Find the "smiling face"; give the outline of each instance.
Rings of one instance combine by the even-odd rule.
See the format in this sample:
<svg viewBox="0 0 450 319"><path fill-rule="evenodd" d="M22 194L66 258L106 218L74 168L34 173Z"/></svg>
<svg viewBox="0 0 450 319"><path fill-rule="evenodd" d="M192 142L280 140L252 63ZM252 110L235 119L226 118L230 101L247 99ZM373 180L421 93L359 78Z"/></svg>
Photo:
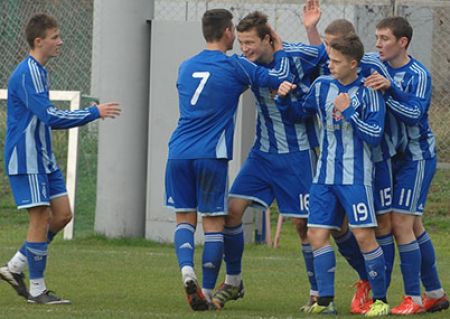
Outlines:
<svg viewBox="0 0 450 319"><path fill-rule="evenodd" d="M273 54L273 49L271 43L271 39L269 35L264 36L264 38L260 38L255 28L246 31L238 32L238 39L242 53L244 54L246 58L253 62L267 63L271 62Z"/></svg>
<svg viewBox="0 0 450 319"><path fill-rule="evenodd" d="M376 30L376 47L380 55L380 58L384 61L390 61L395 59L403 53L406 49L408 44L408 40L405 36L398 39L396 37L393 33L391 29L387 28L381 28Z"/></svg>

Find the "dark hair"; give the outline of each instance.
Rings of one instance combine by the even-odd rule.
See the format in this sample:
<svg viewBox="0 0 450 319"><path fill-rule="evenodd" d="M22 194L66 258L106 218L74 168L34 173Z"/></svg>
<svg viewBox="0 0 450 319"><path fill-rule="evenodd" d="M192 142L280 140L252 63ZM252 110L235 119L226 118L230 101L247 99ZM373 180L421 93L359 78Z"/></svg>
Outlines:
<svg viewBox="0 0 450 319"><path fill-rule="evenodd" d="M44 13L40 13L32 16L28 22L26 26L25 31L26 39L31 49L35 48L34 47L34 40L37 38L45 38L47 30L59 27L55 18Z"/></svg>
<svg viewBox="0 0 450 319"><path fill-rule="evenodd" d="M352 33L356 34L356 31L353 24L349 21L345 19L337 19L333 21L326 27L325 31L325 34L328 34L336 36L345 36Z"/></svg>
<svg viewBox="0 0 450 319"><path fill-rule="evenodd" d="M403 37L407 37L408 41L406 48L408 47L411 41L413 33L413 29L407 19L403 17L397 16L392 17L384 18L376 25L376 29L390 29L397 40Z"/></svg>
<svg viewBox="0 0 450 319"><path fill-rule="evenodd" d="M236 28L237 32L244 32L249 31L255 28L259 38L263 40L266 35L271 35L271 29L268 24L268 16L260 11L255 11L250 13L243 18L238 24Z"/></svg>
<svg viewBox="0 0 450 319"><path fill-rule="evenodd" d="M231 12L225 9L212 9L207 11L203 14L202 21L202 29L204 38L208 42L212 42L217 41L221 39L226 29L232 27L232 22L233 16Z"/></svg>
<svg viewBox="0 0 450 319"><path fill-rule="evenodd" d="M355 33L351 33L343 37L338 38L330 43L330 47L338 51L344 55L356 60L359 64L364 54L364 47L359 37Z"/></svg>

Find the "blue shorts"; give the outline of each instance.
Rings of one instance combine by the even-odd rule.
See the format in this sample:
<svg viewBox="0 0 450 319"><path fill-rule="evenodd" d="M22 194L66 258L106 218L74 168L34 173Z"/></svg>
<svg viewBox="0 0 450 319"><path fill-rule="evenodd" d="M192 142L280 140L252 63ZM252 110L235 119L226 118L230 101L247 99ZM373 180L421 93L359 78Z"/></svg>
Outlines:
<svg viewBox="0 0 450 319"><path fill-rule="evenodd" d="M10 175L9 179L13 195L18 209L30 208L40 206L50 206L50 201L55 198L67 195L67 191L64 177L59 169L51 174L30 174Z"/></svg>
<svg viewBox="0 0 450 319"><path fill-rule="evenodd" d="M426 202L427 194L436 170L436 158L430 159L413 161L396 158L394 157L392 164L393 170L394 189L393 204L393 211L397 213L401 213L421 216L423 214Z"/></svg>
<svg viewBox="0 0 450 319"><path fill-rule="evenodd" d="M307 218L309 210L309 193L316 166L317 158L316 154L314 150L307 150L285 154L277 154L265 153L258 151L252 151L242 167L231 188L229 197L244 198L252 201L252 205L266 208L270 206L274 199L276 199L280 213L284 216L288 217Z"/></svg>
<svg viewBox="0 0 450 319"><path fill-rule="evenodd" d="M392 168L391 160L390 158L383 161L374 164L374 204L376 214L379 215L388 213L392 211L392 189L393 191Z"/></svg>
<svg viewBox="0 0 450 319"><path fill-rule="evenodd" d="M314 227L331 229L335 229L339 230L344 220L345 215L347 215L349 226L353 228L359 228L376 227L377 223L373 203L373 192L372 187L361 185L335 185L313 184L310 193L310 212L308 220L308 227Z"/></svg>
<svg viewBox="0 0 450 319"><path fill-rule="evenodd" d="M228 190L228 159L169 159L167 162L165 179L166 205L171 208L176 212L185 212L196 211L201 214L211 216L226 215L228 212L227 204Z"/></svg>

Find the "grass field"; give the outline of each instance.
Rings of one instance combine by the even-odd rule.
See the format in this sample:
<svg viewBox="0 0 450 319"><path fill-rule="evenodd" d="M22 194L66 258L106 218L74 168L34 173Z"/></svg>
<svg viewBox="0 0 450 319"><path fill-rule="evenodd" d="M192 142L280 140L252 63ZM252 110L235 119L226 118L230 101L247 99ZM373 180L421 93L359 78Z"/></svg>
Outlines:
<svg viewBox="0 0 450 319"><path fill-rule="evenodd" d="M101 237L90 235L68 242L58 237L51 246L47 271L47 285L59 294L72 300L73 306L49 306L29 305L14 293L6 283L0 281L0 318L140 318L308 318L297 311L300 306L307 299L309 289L297 239L291 224L287 222L283 228L280 249L273 249L259 245L247 245L244 258L244 274L246 293L245 298L228 304L225 309L219 312L193 313L186 303L172 246L153 243L143 240L107 240ZM4 210L0 210L0 262L8 260L20 244L25 235L26 219L25 214L12 214ZM336 288L337 295L336 300L340 318L358 318L350 315L348 308L353 291L352 284L356 279L355 273L347 266L342 258L338 257ZM447 246L450 241L450 234L445 224L430 227L430 233L437 249L438 261L442 282L446 288L450 288L450 251ZM397 260L388 300L393 304L400 302L401 290L401 279ZM419 318L450 318L450 311L424 315ZM201 248L196 251L196 266L200 265Z"/></svg>

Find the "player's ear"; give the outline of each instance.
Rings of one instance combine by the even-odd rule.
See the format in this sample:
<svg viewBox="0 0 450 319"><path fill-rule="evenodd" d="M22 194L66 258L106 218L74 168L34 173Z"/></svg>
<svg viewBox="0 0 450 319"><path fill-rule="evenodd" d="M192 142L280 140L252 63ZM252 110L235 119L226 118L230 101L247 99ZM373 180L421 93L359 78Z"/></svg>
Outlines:
<svg viewBox="0 0 450 319"><path fill-rule="evenodd" d="M406 48L408 45L408 41L409 41L407 37L401 37L399 40L399 42L402 48Z"/></svg>

